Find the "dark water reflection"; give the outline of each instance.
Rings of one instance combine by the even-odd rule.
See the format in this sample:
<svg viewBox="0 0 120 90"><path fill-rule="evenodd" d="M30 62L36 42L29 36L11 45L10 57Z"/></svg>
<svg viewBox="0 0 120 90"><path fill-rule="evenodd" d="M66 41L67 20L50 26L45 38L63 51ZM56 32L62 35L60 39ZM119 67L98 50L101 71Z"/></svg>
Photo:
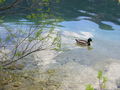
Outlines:
<svg viewBox="0 0 120 90"><path fill-rule="evenodd" d="M112 26L108 24L103 23L102 21L108 21L113 23L117 25L120 25L120 5L118 1L119 0L61 0L61 2L55 5L52 2L50 6L54 6L53 11L52 13L56 15L56 17L60 16L61 17L67 21L78 21L82 20L78 17L83 16L88 17L90 18L84 18L84 20L88 20L94 22L99 25L99 28L107 30L113 30ZM24 18L26 19L26 16L32 13L38 13L35 9L37 9L40 7L34 7L34 9L35 10L29 9L27 11L22 9L22 8L17 7L19 8L15 9L14 8L10 10L6 13L4 13L0 12L0 16L5 16L5 18L4 18L6 22L11 22L11 21L15 22L20 20ZM27 2L28 0L23 0L23 4L22 2L19 6L26 8L30 8L31 4L29 3L30 4L29 6ZM15 12L13 13L8 13L10 12ZM28 1L32 2L31 1L31 0ZM14 18L13 16L14 13ZM10 3L9 1L8 3Z"/></svg>
<svg viewBox="0 0 120 90"><path fill-rule="evenodd" d="M96 23L97 24L98 24L101 29L112 30L113 30L112 26L107 24L102 23L102 21L107 21L112 22L118 25L120 25L120 6L118 2L114 0L83 0L85 1L81 0L63 0L63 3L62 1L59 7L59 11L61 15L62 15L65 20L71 20L69 21L73 20L71 21L77 20L75 21L79 20L77 21L81 20L77 17L84 16L88 17L90 18L86 18L86 19Z"/></svg>

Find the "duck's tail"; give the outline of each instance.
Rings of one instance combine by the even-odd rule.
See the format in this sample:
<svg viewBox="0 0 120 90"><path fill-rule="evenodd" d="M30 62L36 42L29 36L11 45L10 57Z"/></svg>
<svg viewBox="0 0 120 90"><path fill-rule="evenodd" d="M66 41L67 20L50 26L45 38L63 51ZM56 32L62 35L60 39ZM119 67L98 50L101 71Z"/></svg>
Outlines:
<svg viewBox="0 0 120 90"><path fill-rule="evenodd" d="M77 41L79 40L75 39L76 42L79 42Z"/></svg>

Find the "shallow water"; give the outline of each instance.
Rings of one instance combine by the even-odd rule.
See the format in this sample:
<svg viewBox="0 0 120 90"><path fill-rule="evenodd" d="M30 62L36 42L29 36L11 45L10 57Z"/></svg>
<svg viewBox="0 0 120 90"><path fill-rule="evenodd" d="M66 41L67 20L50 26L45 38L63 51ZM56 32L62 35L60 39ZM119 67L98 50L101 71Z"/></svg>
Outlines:
<svg viewBox="0 0 120 90"><path fill-rule="evenodd" d="M22 62L22 63L26 65L24 69L23 70L37 70L45 72L50 69L55 69L57 72L51 78L61 84L60 88L54 90L84 90L85 86L85 85L90 83L95 85L96 88L98 85L97 78L96 78L98 70L102 69L105 73L109 79L108 83L107 87L108 85L109 90L117 90L116 81L116 80L120 81L119 79L120 77L119 71L120 67L120 17L120 6L119 4L115 2L110 0L107 2L103 0L100 1L98 0L66 0L61 2L58 6L58 12L54 12L61 16L64 20L64 21L59 23L64 27L57 27L56 29L61 31L61 35L62 51L59 52L51 50L47 50L39 52L33 54L33 56L26 57ZM19 18L14 21L14 18L8 17L5 23L4 24L14 28L15 30L19 29L23 29L27 30L31 24L33 25L34 23L29 21L22 17L22 20L18 15ZM90 47L81 47L76 45L75 40L76 38L85 39L92 38L93 40ZM39 81L41 78L48 79L46 78L46 74L39 73L35 73L34 78ZM4 36L6 33L1 31L5 29L4 28L0 27L0 34ZM39 83L37 83L35 87L39 90ZM25 25L18 24L17 25L18 21L22 22ZM29 88L29 83L27 87ZM25 88L22 89L26 89L26 86Z"/></svg>
<svg viewBox="0 0 120 90"><path fill-rule="evenodd" d="M98 25L93 22L86 20L82 20L80 21L68 21L61 23L61 24L66 27L63 27L62 29L63 31L67 30L73 32L74 32L79 35L76 35L72 33L71 32L71 37L73 37L70 42L75 43L75 38L79 38L81 39L83 38L88 39L90 36L93 40L91 47L92 49L88 51L87 52L87 48L86 46L86 50L81 48L72 50L77 52L74 52L75 56L77 54L82 57L86 57L87 60L88 58L93 61L93 57L95 61L106 59L110 59L111 58L116 59L120 59L119 53L120 53L119 47L120 45L119 40L120 42L120 35L119 37L120 32L119 30L120 26L118 25L116 25L112 23L109 24L115 28L115 30L103 30L98 27ZM81 36L83 37L80 37Z"/></svg>

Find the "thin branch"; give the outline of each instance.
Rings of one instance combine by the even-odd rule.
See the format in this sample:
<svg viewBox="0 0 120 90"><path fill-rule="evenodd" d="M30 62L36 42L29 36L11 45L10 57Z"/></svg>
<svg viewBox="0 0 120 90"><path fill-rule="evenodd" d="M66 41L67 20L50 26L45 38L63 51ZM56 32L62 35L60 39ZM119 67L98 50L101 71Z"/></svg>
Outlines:
<svg viewBox="0 0 120 90"><path fill-rule="evenodd" d="M13 8L14 7L22 1L23 0L15 0L13 3L7 6L1 7L0 10L1 11L7 10Z"/></svg>
<svg viewBox="0 0 120 90"><path fill-rule="evenodd" d="M16 62L21 59L35 52L44 50L46 49L42 49L41 48L37 49L27 53L27 54L24 55L15 60L3 65L3 67L7 66L15 62Z"/></svg>

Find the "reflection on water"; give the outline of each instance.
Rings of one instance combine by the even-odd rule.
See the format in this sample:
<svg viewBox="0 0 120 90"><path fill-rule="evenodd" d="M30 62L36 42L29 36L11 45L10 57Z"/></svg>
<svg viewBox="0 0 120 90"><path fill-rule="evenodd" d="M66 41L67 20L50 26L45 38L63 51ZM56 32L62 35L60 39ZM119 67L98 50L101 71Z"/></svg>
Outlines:
<svg viewBox="0 0 120 90"><path fill-rule="evenodd" d="M108 58L120 59L119 53L120 53L119 47L120 45L120 19L120 5L114 0L100 0L102 1L96 0L72 0L64 0L66 1L61 1L57 6L57 12L52 12L60 16L64 19L64 21L59 23L65 27L61 27L58 29L62 30L62 48L66 50L72 50L69 52L73 54L72 55L76 54L77 55L78 53L79 58L83 56L83 60L86 59L84 62L88 62L88 57L90 60L94 60L94 62L103 59L110 59ZM5 24L11 27L17 27L16 30L19 29L26 29L31 25L35 23L27 20L26 21L26 16L21 17L20 18L18 14L18 18L14 18L9 15L9 17L8 18L6 14L5 17L5 22L8 22L3 24ZM75 44L75 40L76 38L85 39L92 38L93 40L91 47L84 47L76 46ZM7 33L0 32L3 36ZM0 31L4 28L2 28L0 27ZM88 50L90 51L85 51Z"/></svg>
<svg viewBox="0 0 120 90"><path fill-rule="evenodd" d="M113 58L114 59L120 59L119 52L120 54L119 48L120 44L119 41L120 39L119 34L120 32L116 30L114 31L104 31L98 30L98 27L97 29L93 31L94 30L89 29L90 36L94 36L92 37L93 41L94 42L92 42L90 47L83 47L75 45L75 38L80 38L80 39L88 37L89 36L86 36L89 34L85 33L86 34L88 34L86 35L82 35L82 33L81 35L82 29L79 33L76 28L76 32L77 30L76 35L74 31L72 35L72 33L71 31L72 36L71 34L71 39L69 34L69 38L65 39L67 38L63 37L64 44L65 46L65 43L70 46L68 47L73 49L70 51L71 55L69 56L73 55L74 57L74 53L76 56L78 53L78 58L82 58L80 59L84 58L83 61L87 63L88 62L91 60L95 60L92 62L95 62L103 59L103 60L107 59L105 60ZM80 27L83 28L85 30L84 28L87 28L85 27ZM86 51L87 49L91 51ZM74 49L77 48L79 49ZM89 28L89 26L87 27ZM67 51L66 53L68 53ZM63 57L65 57L64 55ZM76 58L75 56L74 58ZM88 59L89 57L89 61ZM67 29L67 26L66 27ZM74 35L76 36L73 36ZM78 60L79 62L79 59Z"/></svg>
<svg viewBox="0 0 120 90"><path fill-rule="evenodd" d="M90 67L92 66L94 67L95 65L100 67L101 68L106 65L102 64L108 60L120 60L120 8L120 4L117 3L117 0L66 0L62 0L62 2L58 4L57 9L58 7L58 12L53 12L57 14L55 15L61 16L64 20L65 21L59 23L65 27L59 27L60 30L62 30L61 37L62 50L65 51L59 53L55 51L44 51L36 53L35 54L34 59L32 56L32 60L33 62L35 58L35 60L37 63L37 65L41 68L40 66L45 66L45 68L50 68L57 67L61 70L55 78L60 78L61 82L62 82L61 78L65 77L65 80L63 80L63 89L59 89L61 90L65 90L65 88L71 90L80 90L81 86L78 84L86 84L86 82L90 82L87 80L95 80L96 71L92 68ZM35 23L22 18L27 18L23 16L21 19L18 14L18 18L6 18L5 20L9 26L13 27L17 27L16 30L19 28L20 29L24 29L30 27L28 26ZM84 39L92 38L93 40L92 45L87 47L83 47L76 45L75 39L77 38ZM110 78L110 74L115 72L113 71L117 70L114 77L119 76L117 68L120 68L120 64L114 63L116 64L111 64L111 66L109 66L111 73L110 71L108 75ZM19 21L23 23L22 28L18 26L20 25L18 21ZM32 61L32 63L32 65L28 64L26 65L30 66L34 66ZM1 31L5 28L0 27L0 31ZM4 35L5 34L4 32L0 32L0 33ZM114 66L115 70L111 68ZM84 85L81 87L84 88ZM31 58L29 58L29 62L30 60ZM91 76L95 76L91 78ZM17 26L16 24L17 21ZM74 81L75 83L72 82ZM72 88L74 89L69 89Z"/></svg>
<svg viewBox="0 0 120 90"><path fill-rule="evenodd" d="M120 59L119 53L120 53L119 47L120 45L120 29L119 31L120 26L113 23L108 22L106 21L102 22L111 25L114 29L113 31L103 30L100 27L99 29L99 25L91 21L87 20L82 20L78 21L66 21L59 23L64 26L58 29L62 30L61 33L61 37L62 49L67 51L70 50L69 52L71 53L70 55L73 55L73 59L76 58L75 56L74 58L74 54L79 56L77 56L77 57L83 59L81 62L82 64L82 61L88 64L85 65L89 65L88 57L89 59L90 60L94 60L91 62L95 62L104 59L102 60L112 59ZM83 39L87 40L88 38L92 38L93 40L90 47L85 47L77 46L75 40L76 39ZM21 28L22 30L23 28L27 30L28 27L29 26L24 24L22 28L18 25L11 23L13 24L6 24L12 27L18 27L14 29L16 30ZM78 60L79 63L79 59L75 59ZM66 52L64 53L69 53L67 52ZM67 57L65 56L64 56L62 57ZM65 61L68 59L64 58L66 59ZM3 33L2 31L1 33ZM69 54L67 55L69 56ZM64 63L64 60L63 61Z"/></svg>
<svg viewBox="0 0 120 90"><path fill-rule="evenodd" d="M118 19L120 18L120 14L119 16L120 13L119 8L120 10L120 6L117 2L117 0L116 1L114 0L84 0L86 1L80 0L66 0L62 2L61 3L59 9L60 9L59 11L61 15L62 15L65 20L73 21L77 21L81 20L81 19L77 17L84 16L88 17L84 19L89 20L93 22L94 22L99 25L100 28L108 30L112 30L112 29L111 25L105 24L101 22L104 21L109 21L114 23L120 25L120 23Z"/></svg>
<svg viewBox="0 0 120 90"><path fill-rule="evenodd" d="M76 46L83 48L87 48L88 50L92 50L94 48L91 46L86 46L80 45L76 43Z"/></svg>

